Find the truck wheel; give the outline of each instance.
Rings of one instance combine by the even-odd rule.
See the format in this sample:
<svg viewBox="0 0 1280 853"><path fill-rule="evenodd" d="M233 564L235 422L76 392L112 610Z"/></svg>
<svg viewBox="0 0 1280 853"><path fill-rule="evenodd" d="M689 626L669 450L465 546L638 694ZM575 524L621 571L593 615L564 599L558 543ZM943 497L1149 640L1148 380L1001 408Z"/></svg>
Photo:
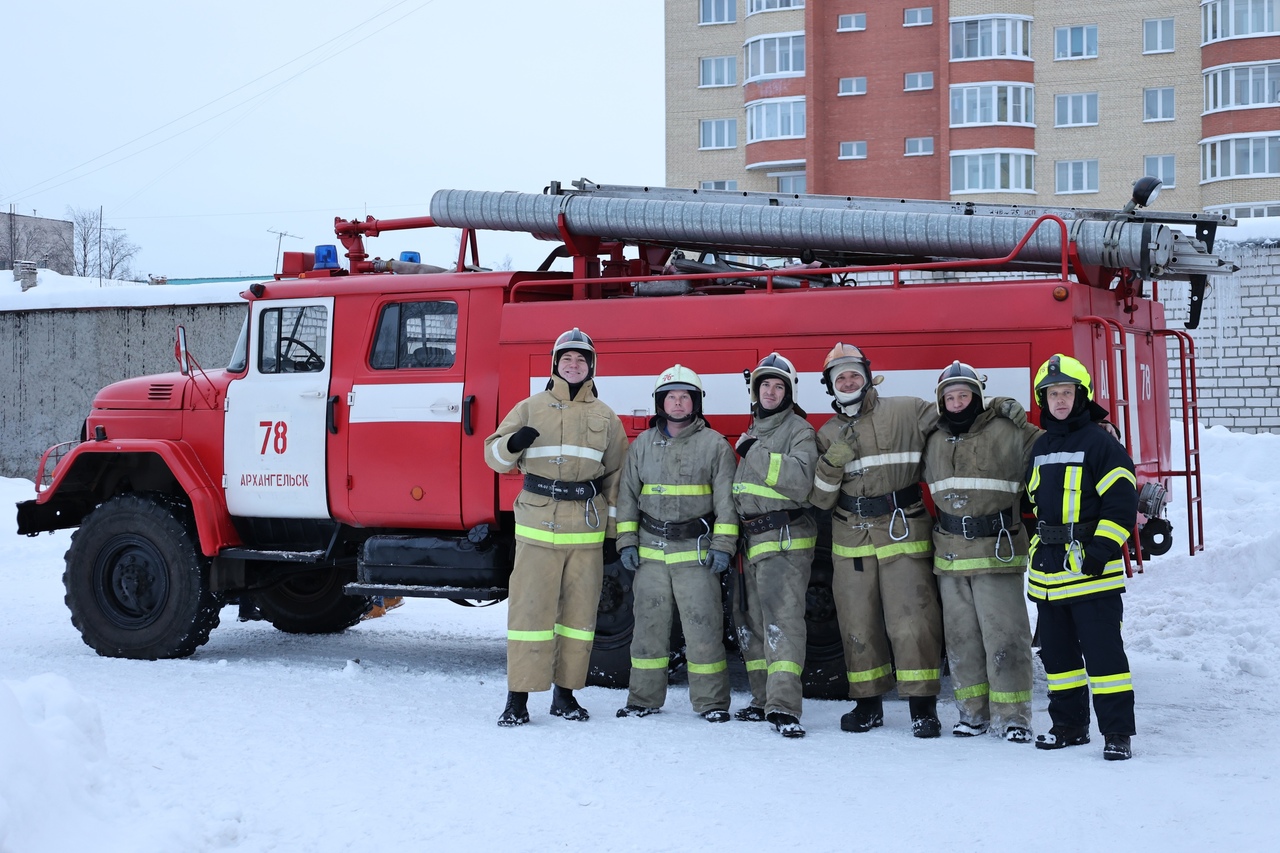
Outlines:
<svg viewBox="0 0 1280 853"><path fill-rule="evenodd" d="M281 631L302 634L323 634L340 632L356 624L372 608L372 598L344 595L344 584L355 579L352 573L336 568L294 574L276 585L253 593L255 603L264 618Z"/></svg>
<svg viewBox="0 0 1280 853"><path fill-rule="evenodd" d="M630 646L634 625L632 587L634 575L622 567L620 560L605 565L594 643L587 678L587 685L620 688L628 687L631 667L630 658Z"/></svg>
<svg viewBox="0 0 1280 853"><path fill-rule="evenodd" d="M110 499L87 516L72 537L63 577L66 603L85 643L102 656L152 660L188 656L207 641L211 630L218 625L222 597L208 589L209 560L199 550L192 523L183 509L160 495L127 494Z"/></svg>

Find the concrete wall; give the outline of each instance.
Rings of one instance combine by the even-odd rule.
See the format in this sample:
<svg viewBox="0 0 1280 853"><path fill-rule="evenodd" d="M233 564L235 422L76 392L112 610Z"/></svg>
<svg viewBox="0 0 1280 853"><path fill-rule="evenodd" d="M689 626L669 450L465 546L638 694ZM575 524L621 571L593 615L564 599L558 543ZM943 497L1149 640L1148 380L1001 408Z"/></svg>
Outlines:
<svg viewBox="0 0 1280 853"><path fill-rule="evenodd" d="M177 371L173 350L177 324L185 325L189 349L206 370L226 365L245 316L245 304L135 307L0 312L0 476L34 478L41 453L52 444L76 439L97 391L108 384L131 377Z"/></svg>

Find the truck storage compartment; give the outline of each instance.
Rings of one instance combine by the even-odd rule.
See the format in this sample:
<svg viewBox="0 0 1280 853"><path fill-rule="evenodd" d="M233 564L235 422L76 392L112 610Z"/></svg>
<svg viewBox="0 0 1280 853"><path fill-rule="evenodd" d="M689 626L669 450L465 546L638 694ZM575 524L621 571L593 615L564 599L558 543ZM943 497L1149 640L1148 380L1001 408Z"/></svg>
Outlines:
<svg viewBox="0 0 1280 853"><path fill-rule="evenodd" d="M511 570L512 560L507 543L487 537L478 544L465 537L447 537L425 535L391 535L373 536L364 542L360 551L357 568L358 583L427 586L485 587L506 586Z"/></svg>

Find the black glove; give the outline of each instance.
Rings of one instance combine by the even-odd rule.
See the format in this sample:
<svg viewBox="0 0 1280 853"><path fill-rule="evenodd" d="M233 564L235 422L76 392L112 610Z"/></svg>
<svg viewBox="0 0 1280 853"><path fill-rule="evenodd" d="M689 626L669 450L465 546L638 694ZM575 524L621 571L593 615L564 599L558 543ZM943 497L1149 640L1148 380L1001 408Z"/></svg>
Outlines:
<svg viewBox="0 0 1280 853"><path fill-rule="evenodd" d="M605 538L603 545L603 563L610 564L619 560L619 553L616 544L616 539L612 538Z"/></svg>
<svg viewBox="0 0 1280 853"><path fill-rule="evenodd" d="M757 438L753 436L744 436L738 442L735 448L736 452L740 457L745 458L750 449L756 442Z"/></svg>
<svg viewBox="0 0 1280 853"><path fill-rule="evenodd" d="M1106 565L1104 561L1090 554L1086 554L1084 558L1081 570L1085 575L1096 576L1100 575L1104 572Z"/></svg>
<svg viewBox="0 0 1280 853"><path fill-rule="evenodd" d="M507 441L507 448L510 453L518 454L533 444L535 440L540 434L537 430L529 426L524 426L510 436Z"/></svg>
<svg viewBox="0 0 1280 853"><path fill-rule="evenodd" d="M731 555L726 552L718 550L711 550L709 557L709 563L707 567L711 572L718 574L722 573L728 569Z"/></svg>
<svg viewBox="0 0 1280 853"><path fill-rule="evenodd" d="M640 560L637 546L627 546L621 549L620 554L621 563L625 569L633 572L637 570L640 564Z"/></svg>

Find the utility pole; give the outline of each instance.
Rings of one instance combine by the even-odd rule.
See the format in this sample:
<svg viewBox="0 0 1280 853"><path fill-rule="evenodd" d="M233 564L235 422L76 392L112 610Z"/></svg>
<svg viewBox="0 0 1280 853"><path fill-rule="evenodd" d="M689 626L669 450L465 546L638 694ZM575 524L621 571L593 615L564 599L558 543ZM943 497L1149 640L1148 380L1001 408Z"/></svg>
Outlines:
<svg viewBox="0 0 1280 853"><path fill-rule="evenodd" d="M279 264L282 239L285 237L290 237L296 239L301 239L300 235L293 235L281 230L267 229L269 233L278 235L277 246L277 256L275 265L273 268L273 274L279 271Z"/></svg>
<svg viewBox="0 0 1280 853"><path fill-rule="evenodd" d="M99 286L102 287L102 236L103 214L103 206L100 204L98 239L98 250L97 254L98 258Z"/></svg>

